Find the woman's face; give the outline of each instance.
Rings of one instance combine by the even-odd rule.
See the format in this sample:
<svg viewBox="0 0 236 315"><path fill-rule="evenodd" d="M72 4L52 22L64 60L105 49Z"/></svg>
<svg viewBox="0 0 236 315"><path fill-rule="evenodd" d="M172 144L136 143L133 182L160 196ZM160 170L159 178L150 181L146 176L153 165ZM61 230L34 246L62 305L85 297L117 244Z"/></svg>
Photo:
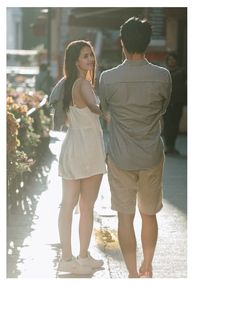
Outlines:
<svg viewBox="0 0 236 315"><path fill-rule="evenodd" d="M89 71L94 69L95 60L94 55L90 47L88 46L84 46L81 50L79 57L76 63L77 66L80 71L85 72Z"/></svg>

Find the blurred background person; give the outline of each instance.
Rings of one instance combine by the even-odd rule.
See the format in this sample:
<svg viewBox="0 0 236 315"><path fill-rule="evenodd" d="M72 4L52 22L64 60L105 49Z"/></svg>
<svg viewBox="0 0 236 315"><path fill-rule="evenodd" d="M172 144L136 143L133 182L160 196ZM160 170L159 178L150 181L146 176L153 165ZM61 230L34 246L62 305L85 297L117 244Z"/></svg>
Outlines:
<svg viewBox="0 0 236 315"><path fill-rule="evenodd" d="M46 64L41 64L39 68L39 73L40 74L36 75L35 82L35 90L38 91L42 91L46 94L49 95L51 92L52 86L53 88L54 81L49 72L48 68Z"/></svg>
<svg viewBox="0 0 236 315"><path fill-rule="evenodd" d="M176 141L178 134L180 121L182 116L183 106L186 105L187 100L186 77L186 73L184 69L178 66L178 58L176 52L168 52L166 59L166 66L171 74L172 82L172 89L171 98L166 112L164 116L164 128L163 133L165 145L165 154L179 154L179 151L175 148Z"/></svg>

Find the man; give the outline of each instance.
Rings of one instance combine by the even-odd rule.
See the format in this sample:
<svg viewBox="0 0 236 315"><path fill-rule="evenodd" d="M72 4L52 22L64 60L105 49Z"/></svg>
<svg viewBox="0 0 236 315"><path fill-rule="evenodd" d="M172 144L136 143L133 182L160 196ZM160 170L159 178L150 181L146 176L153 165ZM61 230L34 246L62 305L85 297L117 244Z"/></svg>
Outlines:
<svg viewBox="0 0 236 315"><path fill-rule="evenodd" d="M172 90L170 102L168 106L167 110L164 116L164 131L163 133L165 145L165 154L171 154L178 155L179 151L176 149L175 145L179 130L179 126L182 115L183 106L186 105L187 98L186 91L186 75L185 70L178 66L178 58L176 52L169 52L167 56L166 61L167 68L170 72L172 80Z"/></svg>
<svg viewBox="0 0 236 315"><path fill-rule="evenodd" d="M129 273L129 278L152 277L152 262L157 241L158 229L156 214L162 207L162 178L164 158L163 142L160 136L161 132L160 119L165 112L168 104L171 91L171 78L168 70L154 65L148 62L145 57L145 52L151 39L151 26L147 21L132 17L121 26L121 45L126 58L123 63L112 69L103 72L100 77L100 98L102 111L110 115L108 154L108 176L111 192L111 207L118 212L118 237L123 256ZM133 223L136 205L136 195L138 199L138 205L142 220L141 238L144 258L138 274L136 258L136 240Z"/></svg>

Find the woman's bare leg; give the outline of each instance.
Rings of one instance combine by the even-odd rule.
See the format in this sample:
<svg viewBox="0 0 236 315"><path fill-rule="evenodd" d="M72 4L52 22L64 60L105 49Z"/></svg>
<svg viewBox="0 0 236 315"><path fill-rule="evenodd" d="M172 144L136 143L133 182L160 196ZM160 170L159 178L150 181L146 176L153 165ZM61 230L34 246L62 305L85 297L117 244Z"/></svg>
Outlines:
<svg viewBox="0 0 236 315"><path fill-rule="evenodd" d="M80 190L80 180L68 180L62 179L62 184L63 194L61 206L58 221L59 232L62 251L62 259L67 260L71 259L72 255L71 238L71 234L72 216L73 210L76 205L77 204Z"/></svg>
<svg viewBox="0 0 236 315"><path fill-rule="evenodd" d="M80 257L83 258L87 257L87 253L91 238L93 227L93 210L95 202L97 198L102 178L102 174L98 174L100 175L95 175L91 177L87 178L81 180L80 195L79 205L80 207L80 216L79 229L80 249Z"/></svg>

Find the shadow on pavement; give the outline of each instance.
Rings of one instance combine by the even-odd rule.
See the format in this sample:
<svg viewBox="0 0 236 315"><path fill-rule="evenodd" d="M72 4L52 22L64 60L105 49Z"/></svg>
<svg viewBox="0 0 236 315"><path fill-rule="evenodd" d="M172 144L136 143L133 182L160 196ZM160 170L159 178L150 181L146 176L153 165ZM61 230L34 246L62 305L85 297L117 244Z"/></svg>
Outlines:
<svg viewBox="0 0 236 315"><path fill-rule="evenodd" d="M55 158L49 149L48 145L48 141L43 142L37 157L39 162L34 165L32 172L29 172L21 178L20 187L13 187L11 192L8 191L7 210L7 278L17 278L21 273L16 266L24 263L24 258L20 257L21 250L27 250L29 246L23 242L29 236L34 229L33 222L38 217L34 214L41 195L47 188L47 178L50 171L51 165Z"/></svg>
<svg viewBox="0 0 236 315"><path fill-rule="evenodd" d="M104 270L104 268L101 268L94 270L95 271L91 274L86 275L82 275L67 273L61 273L59 274L58 272L57 277L58 278L92 278L93 276L96 272Z"/></svg>
<svg viewBox="0 0 236 315"><path fill-rule="evenodd" d="M165 200L179 210L184 214L187 215L187 136L182 135L177 138L177 148L180 153L179 155L177 154L172 155L167 153L165 160L163 185L164 197Z"/></svg>

